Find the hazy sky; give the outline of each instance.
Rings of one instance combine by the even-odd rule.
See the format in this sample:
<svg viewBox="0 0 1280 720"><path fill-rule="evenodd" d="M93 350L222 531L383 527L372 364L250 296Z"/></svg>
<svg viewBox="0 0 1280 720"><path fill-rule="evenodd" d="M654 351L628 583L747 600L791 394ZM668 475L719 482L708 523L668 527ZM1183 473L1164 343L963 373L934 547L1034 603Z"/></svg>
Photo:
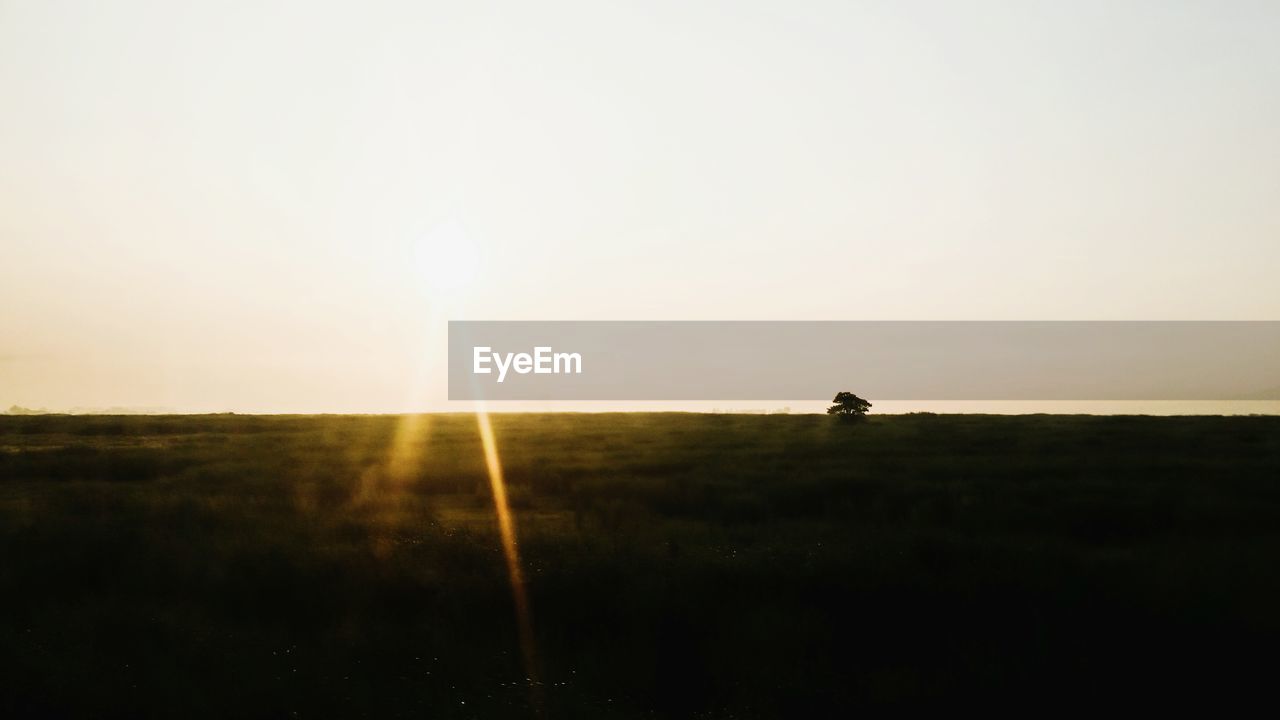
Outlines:
<svg viewBox="0 0 1280 720"><path fill-rule="evenodd" d="M444 396L445 319L1280 319L1280 4L1273 2L1031 2L421 2L0 2L0 406L162 406L188 410L376 411L440 407Z"/></svg>

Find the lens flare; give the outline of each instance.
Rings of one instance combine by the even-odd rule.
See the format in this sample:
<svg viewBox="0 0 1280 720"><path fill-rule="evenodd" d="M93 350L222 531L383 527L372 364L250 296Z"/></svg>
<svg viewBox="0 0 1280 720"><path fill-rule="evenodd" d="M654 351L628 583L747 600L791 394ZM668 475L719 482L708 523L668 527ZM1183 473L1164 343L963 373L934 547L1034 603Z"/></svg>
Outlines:
<svg viewBox="0 0 1280 720"><path fill-rule="evenodd" d="M488 413L481 408L476 414L505 558L514 601L519 637L526 675L532 690L535 710L540 710L532 625L513 519L508 501L506 487L495 438Z"/></svg>
<svg viewBox="0 0 1280 720"><path fill-rule="evenodd" d="M386 463L387 472L393 482L399 485L413 478L421 469L424 459L425 439L429 430L430 417L423 414L404 414L398 419Z"/></svg>

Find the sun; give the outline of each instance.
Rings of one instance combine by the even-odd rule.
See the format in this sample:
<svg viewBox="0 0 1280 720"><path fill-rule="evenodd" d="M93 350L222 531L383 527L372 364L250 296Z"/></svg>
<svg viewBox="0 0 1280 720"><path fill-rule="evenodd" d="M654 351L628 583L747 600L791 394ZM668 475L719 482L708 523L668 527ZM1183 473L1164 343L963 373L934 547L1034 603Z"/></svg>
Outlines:
<svg viewBox="0 0 1280 720"><path fill-rule="evenodd" d="M478 274L480 262L479 249L462 224L456 220L450 219L428 229L417 238L414 247L414 260L418 273L429 294L438 297L450 297L473 284Z"/></svg>

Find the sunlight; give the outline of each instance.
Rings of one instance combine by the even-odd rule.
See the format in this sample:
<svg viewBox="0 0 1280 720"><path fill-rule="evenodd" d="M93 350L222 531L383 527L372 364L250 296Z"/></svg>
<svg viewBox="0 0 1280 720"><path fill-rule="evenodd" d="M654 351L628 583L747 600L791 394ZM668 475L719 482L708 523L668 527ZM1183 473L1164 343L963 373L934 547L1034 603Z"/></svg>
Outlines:
<svg viewBox="0 0 1280 720"><path fill-rule="evenodd" d="M418 238L414 246L414 260L419 277L425 282L428 294L439 299L452 297L471 285L477 277L480 263L478 248L461 223L451 219L431 227Z"/></svg>
<svg viewBox="0 0 1280 720"><path fill-rule="evenodd" d="M534 696L535 709L539 707L532 626L517 543L513 517L510 510L503 473L489 416L486 410L479 408L476 414L505 557L514 601L521 647L527 678Z"/></svg>
<svg viewBox="0 0 1280 720"><path fill-rule="evenodd" d="M425 441L430 420L429 416L421 413L407 413L400 416L396 426L387 460L387 472L392 481L398 485L410 479L421 466L425 448Z"/></svg>

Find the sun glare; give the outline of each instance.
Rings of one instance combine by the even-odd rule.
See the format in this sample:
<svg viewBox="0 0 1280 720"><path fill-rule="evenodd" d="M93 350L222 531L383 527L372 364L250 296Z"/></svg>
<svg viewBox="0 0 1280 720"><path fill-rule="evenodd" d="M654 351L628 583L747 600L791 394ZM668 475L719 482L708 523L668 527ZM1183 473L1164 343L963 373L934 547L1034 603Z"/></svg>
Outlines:
<svg viewBox="0 0 1280 720"><path fill-rule="evenodd" d="M414 247L414 259L418 273L425 284L428 292L435 296L450 296L471 285L477 277L480 263L478 248L461 223L455 220L448 220L432 227L418 238Z"/></svg>
<svg viewBox="0 0 1280 720"><path fill-rule="evenodd" d="M534 696L534 706L539 708L532 624L516 537L515 525L508 501L504 477L494 434L488 413L482 407L476 413L502 544L515 606L519 637L527 678Z"/></svg>

